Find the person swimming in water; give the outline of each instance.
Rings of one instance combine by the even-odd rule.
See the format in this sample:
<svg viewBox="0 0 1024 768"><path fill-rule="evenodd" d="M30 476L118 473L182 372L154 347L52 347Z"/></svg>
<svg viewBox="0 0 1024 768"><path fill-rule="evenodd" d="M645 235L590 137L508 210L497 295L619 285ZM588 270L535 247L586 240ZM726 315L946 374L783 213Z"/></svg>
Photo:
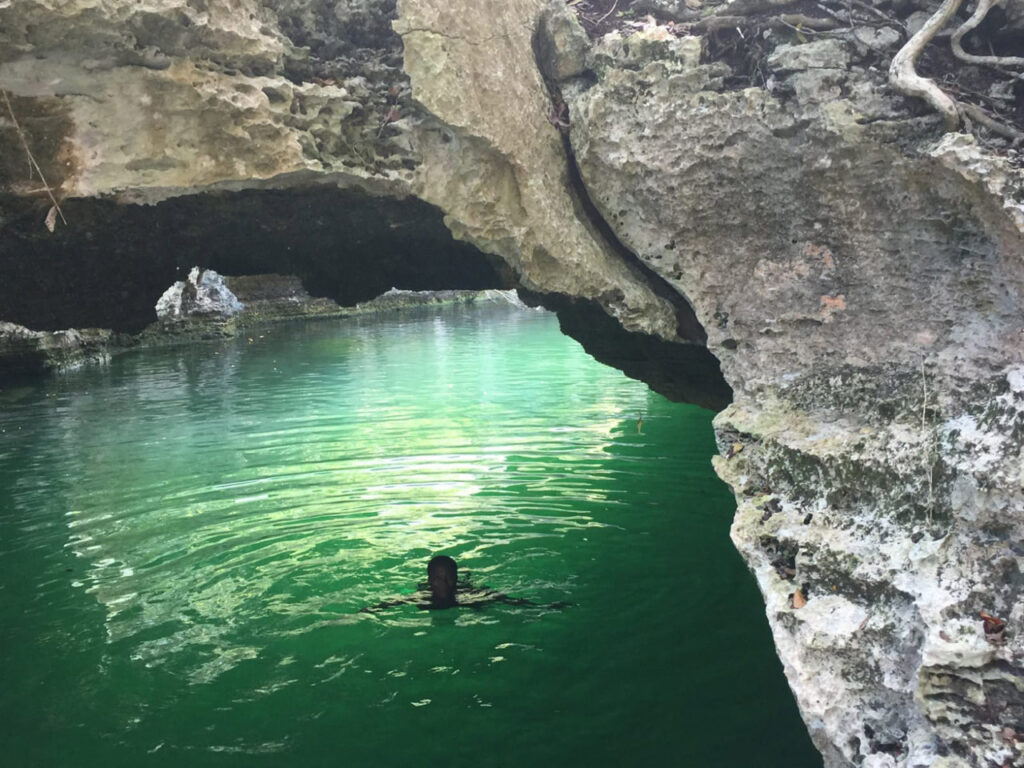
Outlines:
<svg viewBox="0 0 1024 768"><path fill-rule="evenodd" d="M458 566L454 559L445 555L437 555L430 560L427 567L428 580L427 582L430 594L428 609L442 609L452 607L458 604L457 596L458 584Z"/></svg>
<svg viewBox="0 0 1024 768"><path fill-rule="evenodd" d="M562 602L544 605L522 598L514 598L487 587L477 588L465 581L460 587L458 576L458 565L454 559L445 555L437 555L430 560L427 567L427 581L425 586L421 584L419 593L408 599L386 601L374 606L361 609L361 612L377 612L384 609L412 603L422 610L436 610L457 607L468 607L478 610L485 604L491 602L498 602L511 605L556 608L566 607L569 603Z"/></svg>

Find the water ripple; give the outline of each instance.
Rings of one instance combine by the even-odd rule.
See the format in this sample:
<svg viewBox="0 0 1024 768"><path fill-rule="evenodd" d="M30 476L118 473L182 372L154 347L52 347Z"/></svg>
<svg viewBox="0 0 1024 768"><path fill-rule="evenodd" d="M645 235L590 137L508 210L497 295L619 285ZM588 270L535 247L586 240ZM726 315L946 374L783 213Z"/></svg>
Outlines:
<svg viewBox="0 0 1024 768"><path fill-rule="evenodd" d="M49 539L61 518L66 529L65 547L81 562L73 582L105 607L107 641L132 645L131 657L150 667L187 655L186 676L195 683L206 683L253 656L275 636L267 617L319 617L297 630L305 633L418 583L426 557L439 550L456 553L469 571L503 557L508 583L525 596L564 600L573 587L571 577L561 581L516 575L519 558L559 556L550 542L589 535L607 525L593 511L627 504L617 475L632 472L628 455L609 468L607 449L648 407L647 391L577 354L552 356L538 327L557 335L549 316L506 309L486 321L458 328L424 321L325 327L257 344L226 343L213 354L172 353L134 357L84 388L58 388L31 409L4 414L4 434L41 447L21 468L13 490L15 506L28 511L45 488L53 502L23 518L20 547ZM489 358L481 342L521 345L516 361ZM43 408L51 411L44 434L23 431ZM456 381L465 396L454 400L449 392Z"/></svg>

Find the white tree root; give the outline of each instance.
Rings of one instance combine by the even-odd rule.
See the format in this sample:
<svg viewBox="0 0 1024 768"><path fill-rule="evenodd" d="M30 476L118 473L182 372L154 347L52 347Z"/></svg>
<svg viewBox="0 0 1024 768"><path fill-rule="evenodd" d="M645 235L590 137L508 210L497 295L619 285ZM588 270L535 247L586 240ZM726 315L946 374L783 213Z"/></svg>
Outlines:
<svg viewBox="0 0 1024 768"><path fill-rule="evenodd" d="M955 131L960 126L961 118L956 102L931 80L920 76L916 71L916 62L924 48L948 22L959 8L962 0L945 0L940 7L924 25L900 50L894 57L889 68L889 80L893 87L905 95L923 99L928 103L942 116L944 125L947 131Z"/></svg>
<svg viewBox="0 0 1024 768"><path fill-rule="evenodd" d="M46 181L42 171L38 164L29 147L27 139L18 122L6 90L0 89L0 92L7 107L8 113L16 132L20 139L24 148L30 164L30 178L31 176L31 169L34 168L40 179L46 192L49 197L56 212L60 217L64 224L68 224L58 202L55 197L52 190ZM48 224L48 228L52 229Z"/></svg>
<svg viewBox="0 0 1024 768"><path fill-rule="evenodd" d="M973 15L954 32L951 38L951 45L954 55L959 59L969 63L998 67L1024 67L1024 57L1004 56L981 56L968 53L962 47L962 38L980 24L993 6L1002 4L1006 0L979 0L977 7Z"/></svg>

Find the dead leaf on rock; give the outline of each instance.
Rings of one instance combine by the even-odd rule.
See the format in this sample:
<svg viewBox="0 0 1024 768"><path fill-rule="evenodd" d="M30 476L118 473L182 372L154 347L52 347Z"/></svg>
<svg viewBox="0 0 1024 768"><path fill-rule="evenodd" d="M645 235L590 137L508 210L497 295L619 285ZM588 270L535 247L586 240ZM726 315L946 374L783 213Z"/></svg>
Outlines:
<svg viewBox="0 0 1024 768"><path fill-rule="evenodd" d="M44 223L49 232L53 233L55 229L57 214L57 210L55 206L51 206L46 216Z"/></svg>
<svg viewBox="0 0 1024 768"><path fill-rule="evenodd" d="M1000 645L1005 642L1005 635L1006 621L992 615L982 610L979 615L983 622L983 630L986 640L993 644Z"/></svg>

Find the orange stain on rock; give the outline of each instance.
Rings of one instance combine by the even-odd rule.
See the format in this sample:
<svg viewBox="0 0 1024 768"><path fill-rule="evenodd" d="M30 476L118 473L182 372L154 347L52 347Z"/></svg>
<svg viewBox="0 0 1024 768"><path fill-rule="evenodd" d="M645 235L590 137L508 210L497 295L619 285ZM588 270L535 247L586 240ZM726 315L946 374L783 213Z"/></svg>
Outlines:
<svg viewBox="0 0 1024 768"><path fill-rule="evenodd" d="M840 294L835 296L821 295L820 306L823 313L829 313L846 310L846 303L844 295Z"/></svg>

